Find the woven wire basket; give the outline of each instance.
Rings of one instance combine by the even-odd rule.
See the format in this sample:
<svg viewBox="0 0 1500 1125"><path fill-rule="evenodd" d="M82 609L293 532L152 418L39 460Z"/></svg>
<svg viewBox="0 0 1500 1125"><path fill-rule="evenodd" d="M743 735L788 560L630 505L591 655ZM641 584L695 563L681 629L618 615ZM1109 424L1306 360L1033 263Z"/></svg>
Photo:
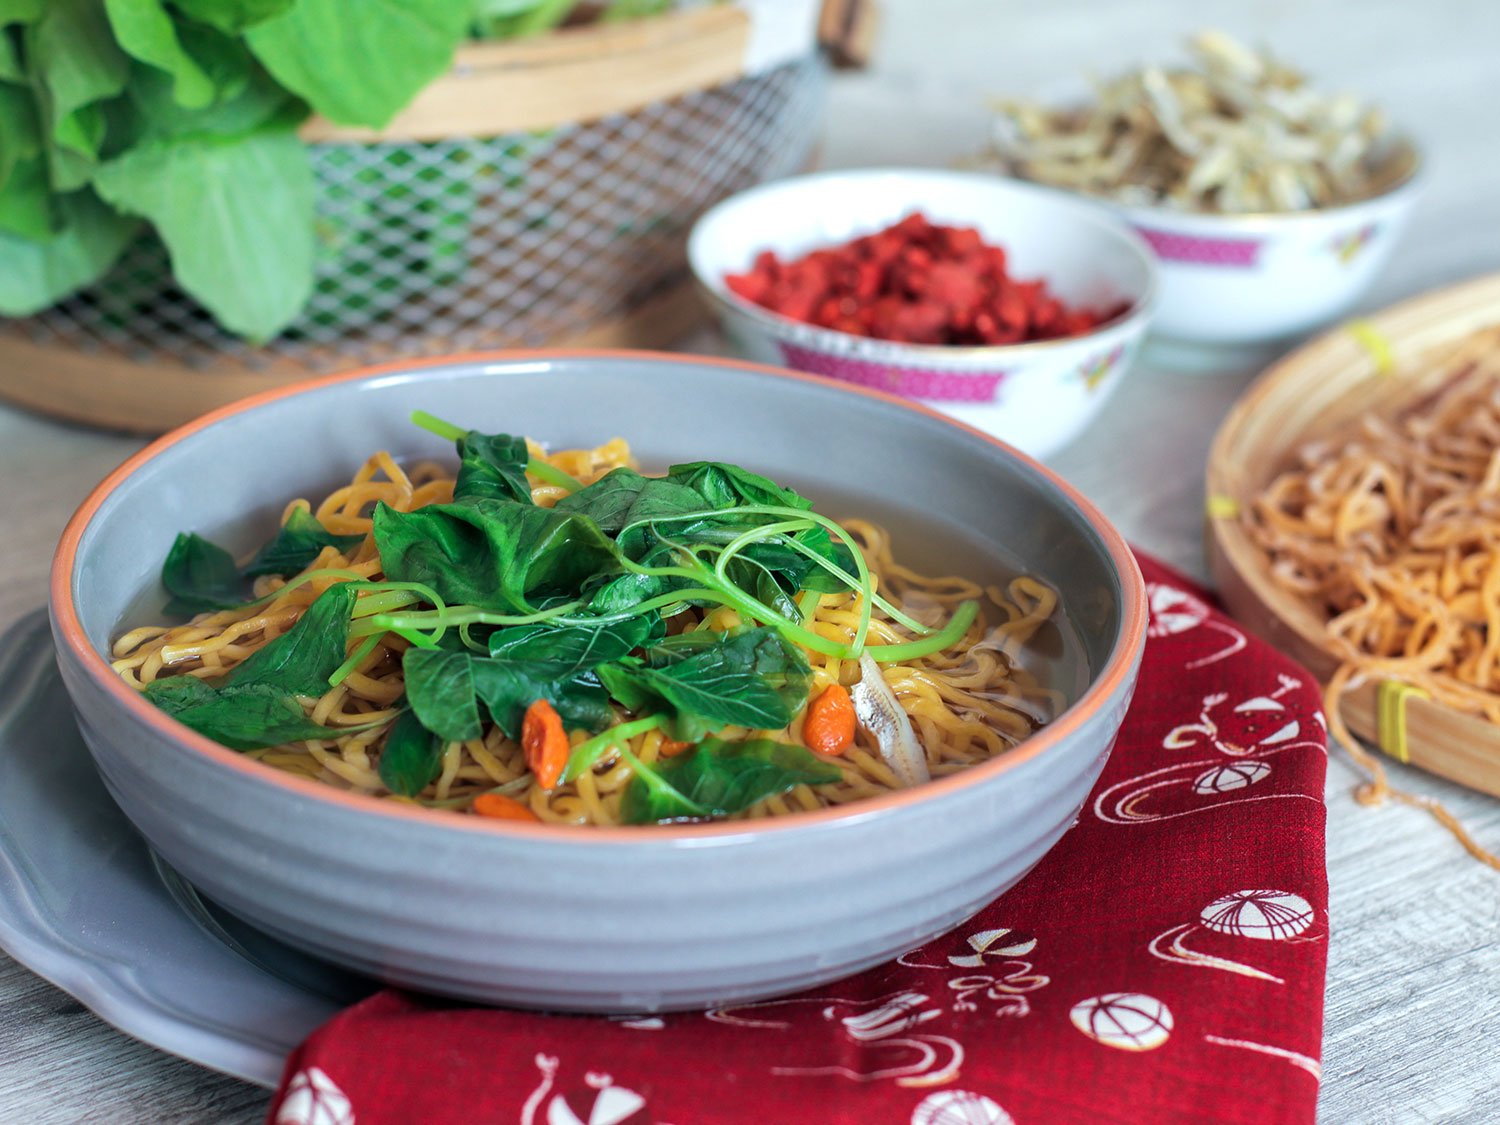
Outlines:
<svg viewBox="0 0 1500 1125"><path fill-rule="evenodd" d="M0 333L40 345L104 352L146 364L166 361L198 368L285 369L289 363L310 373L435 352L534 345L576 338L598 323L628 316L687 281L683 244L692 222L707 206L735 191L800 168L812 150L825 84L822 64L809 55L753 76L587 123L487 139L314 144L319 256L314 293L298 320L277 338L256 347L221 330L198 304L172 284L165 249L152 237L134 243L111 272L93 287L32 318L0 322Z"/></svg>

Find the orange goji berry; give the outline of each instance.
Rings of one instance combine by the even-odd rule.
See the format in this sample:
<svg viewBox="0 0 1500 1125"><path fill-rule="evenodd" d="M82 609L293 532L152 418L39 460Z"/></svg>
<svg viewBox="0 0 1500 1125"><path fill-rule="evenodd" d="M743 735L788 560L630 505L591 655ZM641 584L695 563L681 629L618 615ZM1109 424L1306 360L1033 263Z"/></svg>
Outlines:
<svg viewBox="0 0 1500 1125"><path fill-rule="evenodd" d="M849 692L839 684L832 684L808 704L802 727L802 741L810 749L820 754L834 756L842 754L853 745L856 727L856 715Z"/></svg>
<svg viewBox="0 0 1500 1125"><path fill-rule="evenodd" d="M544 789L551 789L556 786L567 764L571 747L560 717L554 707L546 699L538 699L529 705L523 717L521 736L521 743L528 766Z"/></svg>
<svg viewBox="0 0 1500 1125"><path fill-rule="evenodd" d="M471 806L471 811L477 815L489 818L534 822L541 821L531 808L519 801L505 795L496 793L483 793L475 798Z"/></svg>

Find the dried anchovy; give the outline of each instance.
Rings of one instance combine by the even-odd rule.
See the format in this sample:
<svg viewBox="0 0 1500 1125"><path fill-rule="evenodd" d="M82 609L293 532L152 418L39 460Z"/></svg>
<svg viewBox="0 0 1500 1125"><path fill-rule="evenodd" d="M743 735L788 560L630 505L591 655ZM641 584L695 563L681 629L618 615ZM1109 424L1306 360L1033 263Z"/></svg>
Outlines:
<svg viewBox="0 0 1500 1125"><path fill-rule="evenodd" d="M1326 95L1310 89L1303 75L1263 52L1251 49L1221 32L1207 31L1189 40L1196 68L1169 70L1154 65L1095 85L1095 103L1077 108L1052 108L1024 102L999 102L992 157L1010 174L1139 206L1165 206L1185 211L1234 213L1303 210L1351 202L1380 193L1409 170L1410 150L1394 141L1381 112L1346 94Z"/></svg>

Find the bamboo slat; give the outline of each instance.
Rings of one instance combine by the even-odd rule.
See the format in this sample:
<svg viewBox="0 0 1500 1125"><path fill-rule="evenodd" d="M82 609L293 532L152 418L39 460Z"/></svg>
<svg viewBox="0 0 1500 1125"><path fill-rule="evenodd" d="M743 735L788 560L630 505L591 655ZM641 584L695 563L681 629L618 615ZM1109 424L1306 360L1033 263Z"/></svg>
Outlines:
<svg viewBox="0 0 1500 1125"><path fill-rule="evenodd" d="M458 50L452 70L428 86L382 130L344 126L314 117L299 132L307 142L431 141L460 136L495 136L591 121L722 84L741 76L751 27L746 11L726 4L673 11L650 19L564 29L536 40L468 45Z"/></svg>
<svg viewBox="0 0 1500 1125"><path fill-rule="evenodd" d="M11 337L0 337L0 399L53 417L119 431L156 435L220 406L255 393L311 377L306 366L288 361L274 362L253 373L239 366L221 371L205 370L159 359L147 365L105 353L39 345ZM693 284L685 284L639 306L629 314L593 325L584 332L547 341L554 346L642 348L662 348L679 340L699 323L704 309ZM433 340L429 355L458 349Z"/></svg>

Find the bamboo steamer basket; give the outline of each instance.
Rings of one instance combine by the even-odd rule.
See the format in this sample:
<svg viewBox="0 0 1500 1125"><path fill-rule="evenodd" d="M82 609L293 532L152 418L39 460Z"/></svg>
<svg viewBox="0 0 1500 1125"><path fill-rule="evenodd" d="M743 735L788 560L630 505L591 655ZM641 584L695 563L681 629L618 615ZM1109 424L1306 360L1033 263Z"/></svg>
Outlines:
<svg viewBox="0 0 1500 1125"><path fill-rule="evenodd" d="M1259 378L1224 420L1211 446L1207 470L1207 551L1210 570L1225 605L1242 624L1295 659L1326 683L1340 662L1325 641L1321 614L1272 581L1266 556L1248 537L1238 517L1272 478L1292 464L1297 450L1306 442L1343 429L1368 411L1381 411L1436 390L1442 381L1444 356L1470 334L1500 323L1500 273L1413 299L1330 332L1285 357ZM1480 717L1460 713L1417 694L1372 682L1345 693L1339 709L1350 730L1388 754L1475 790L1500 796L1500 727Z"/></svg>
<svg viewBox="0 0 1500 1125"><path fill-rule="evenodd" d="M702 311L688 278L683 247L690 223L704 208L739 189L804 167L813 146L826 81L809 26L805 43L781 43L769 52L745 8L715 3L627 23L566 28L539 40L464 45L450 72L429 86L384 130L345 128L315 117L303 126L318 183L318 277L309 305L285 333L258 346L230 336L171 282L165 251L154 237L144 238L96 285L33 317L0 321L0 399L68 420L138 432L160 432L231 400L332 369L454 351L548 345L656 347L671 343L696 326Z"/></svg>

